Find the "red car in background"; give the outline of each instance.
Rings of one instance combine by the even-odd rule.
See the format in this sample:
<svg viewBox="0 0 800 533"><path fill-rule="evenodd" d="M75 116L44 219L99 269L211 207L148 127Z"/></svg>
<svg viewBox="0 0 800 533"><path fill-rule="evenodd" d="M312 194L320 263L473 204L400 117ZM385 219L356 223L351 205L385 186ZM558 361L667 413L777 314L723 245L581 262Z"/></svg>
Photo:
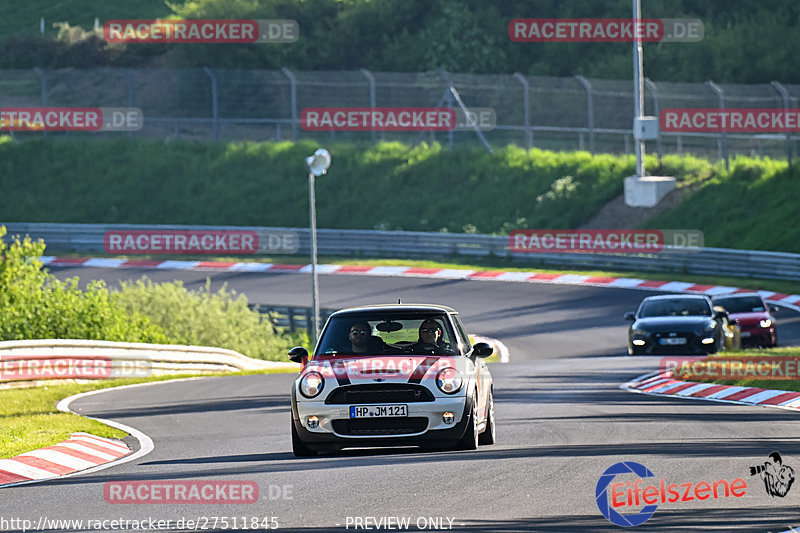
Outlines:
<svg viewBox="0 0 800 533"><path fill-rule="evenodd" d="M766 347L777 347L777 335L775 319L772 313L778 311L777 307L768 305L759 293L741 293L739 294L719 296L713 298L714 305L722 306L728 311L730 318L736 319L741 329L741 339L742 345L752 345Z"/></svg>

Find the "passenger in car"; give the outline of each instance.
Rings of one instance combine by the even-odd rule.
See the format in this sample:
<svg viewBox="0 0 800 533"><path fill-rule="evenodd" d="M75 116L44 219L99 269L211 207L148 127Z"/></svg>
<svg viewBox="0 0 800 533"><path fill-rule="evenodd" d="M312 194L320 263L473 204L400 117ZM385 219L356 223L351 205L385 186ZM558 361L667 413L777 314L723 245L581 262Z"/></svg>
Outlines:
<svg viewBox="0 0 800 533"><path fill-rule="evenodd" d="M419 338L417 342L409 346L406 350L412 353L428 353L436 355L449 354L453 354L454 352L451 345L442 339L443 330L440 324L436 321L432 319L425 319L419 327Z"/></svg>

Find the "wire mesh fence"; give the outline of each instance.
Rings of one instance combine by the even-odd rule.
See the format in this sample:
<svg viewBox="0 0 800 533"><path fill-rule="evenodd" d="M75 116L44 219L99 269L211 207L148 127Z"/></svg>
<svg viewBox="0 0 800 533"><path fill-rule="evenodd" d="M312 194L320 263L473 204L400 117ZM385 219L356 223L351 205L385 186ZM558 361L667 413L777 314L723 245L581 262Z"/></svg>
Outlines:
<svg viewBox="0 0 800 533"><path fill-rule="evenodd" d="M437 141L447 146L480 143L474 131L413 132L405 131L305 131L300 119L303 108L458 107L449 89L454 86L468 108L492 108L496 115L496 127L483 133L490 144L610 153L633 153L633 84L629 81L565 77L527 76L519 74L477 75L441 71L423 72L322 71L194 69L44 69L0 71L0 107L74 106L79 107L137 107L143 111L144 125L139 131L118 133L28 132L13 135L124 135L143 138L177 138L199 140L230 140L273 141L307 139L377 142L398 140L411 143ZM673 108L800 108L800 86L775 83L747 85L659 82L647 80L645 88L645 114L657 116L661 110ZM800 135L783 133L661 133L659 140L647 142L647 153L695 155L716 158L737 154L757 156L787 157L798 150Z"/></svg>

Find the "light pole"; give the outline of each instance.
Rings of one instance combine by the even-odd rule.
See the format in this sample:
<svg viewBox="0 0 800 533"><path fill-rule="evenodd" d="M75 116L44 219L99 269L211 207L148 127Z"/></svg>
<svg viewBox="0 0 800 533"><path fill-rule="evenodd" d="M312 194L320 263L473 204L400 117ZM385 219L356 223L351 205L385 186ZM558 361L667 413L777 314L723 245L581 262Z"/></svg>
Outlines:
<svg viewBox="0 0 800 533"><path fill-rule="evenodd" d="M309 197L312 269L312 302L313 312L312 329L313 333L312 340L312 350L316 344L319 332L319 303L317 265L317 250L316 227L315 200L315 178L325 174L331 163L331 156L327 150L320 148L311 156L305 160L309 169Z"/></svg>
<svg viewBox="0 0 800 533"><path fill-rule="evenodd" d="M644 85L642 47L642 41L634 30L633 56L634 90L634 113L635 121L643 116L644 108ZM636 172L637 177L644 177L645 173L644 165L645 143L643 139L635 138ZM638 27L641 21L641 0L633 0L633 19L634 28ZM636 124L633 129L636 130Z"/></svg>

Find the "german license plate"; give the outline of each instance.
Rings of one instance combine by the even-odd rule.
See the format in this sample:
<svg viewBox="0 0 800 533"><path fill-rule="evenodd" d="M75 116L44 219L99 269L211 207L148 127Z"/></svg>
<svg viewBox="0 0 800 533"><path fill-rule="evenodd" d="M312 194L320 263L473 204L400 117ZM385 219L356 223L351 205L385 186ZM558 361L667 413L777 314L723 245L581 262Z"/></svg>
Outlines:
<svg viewBox="0 0 800 533"><path fill-rule="evenodd" d="M675 337L673 338L664 338L660 339L660 345L683 345L687 343L687 339L682 337Z"/></svg>
<svg viewBox="0 0 800 533"><path fill-rule="evenodd" d="M366 405L350 406L350 418L390 417L404 417L408 416L408 409L406 404L394 404L392 405Z"/></svg>

